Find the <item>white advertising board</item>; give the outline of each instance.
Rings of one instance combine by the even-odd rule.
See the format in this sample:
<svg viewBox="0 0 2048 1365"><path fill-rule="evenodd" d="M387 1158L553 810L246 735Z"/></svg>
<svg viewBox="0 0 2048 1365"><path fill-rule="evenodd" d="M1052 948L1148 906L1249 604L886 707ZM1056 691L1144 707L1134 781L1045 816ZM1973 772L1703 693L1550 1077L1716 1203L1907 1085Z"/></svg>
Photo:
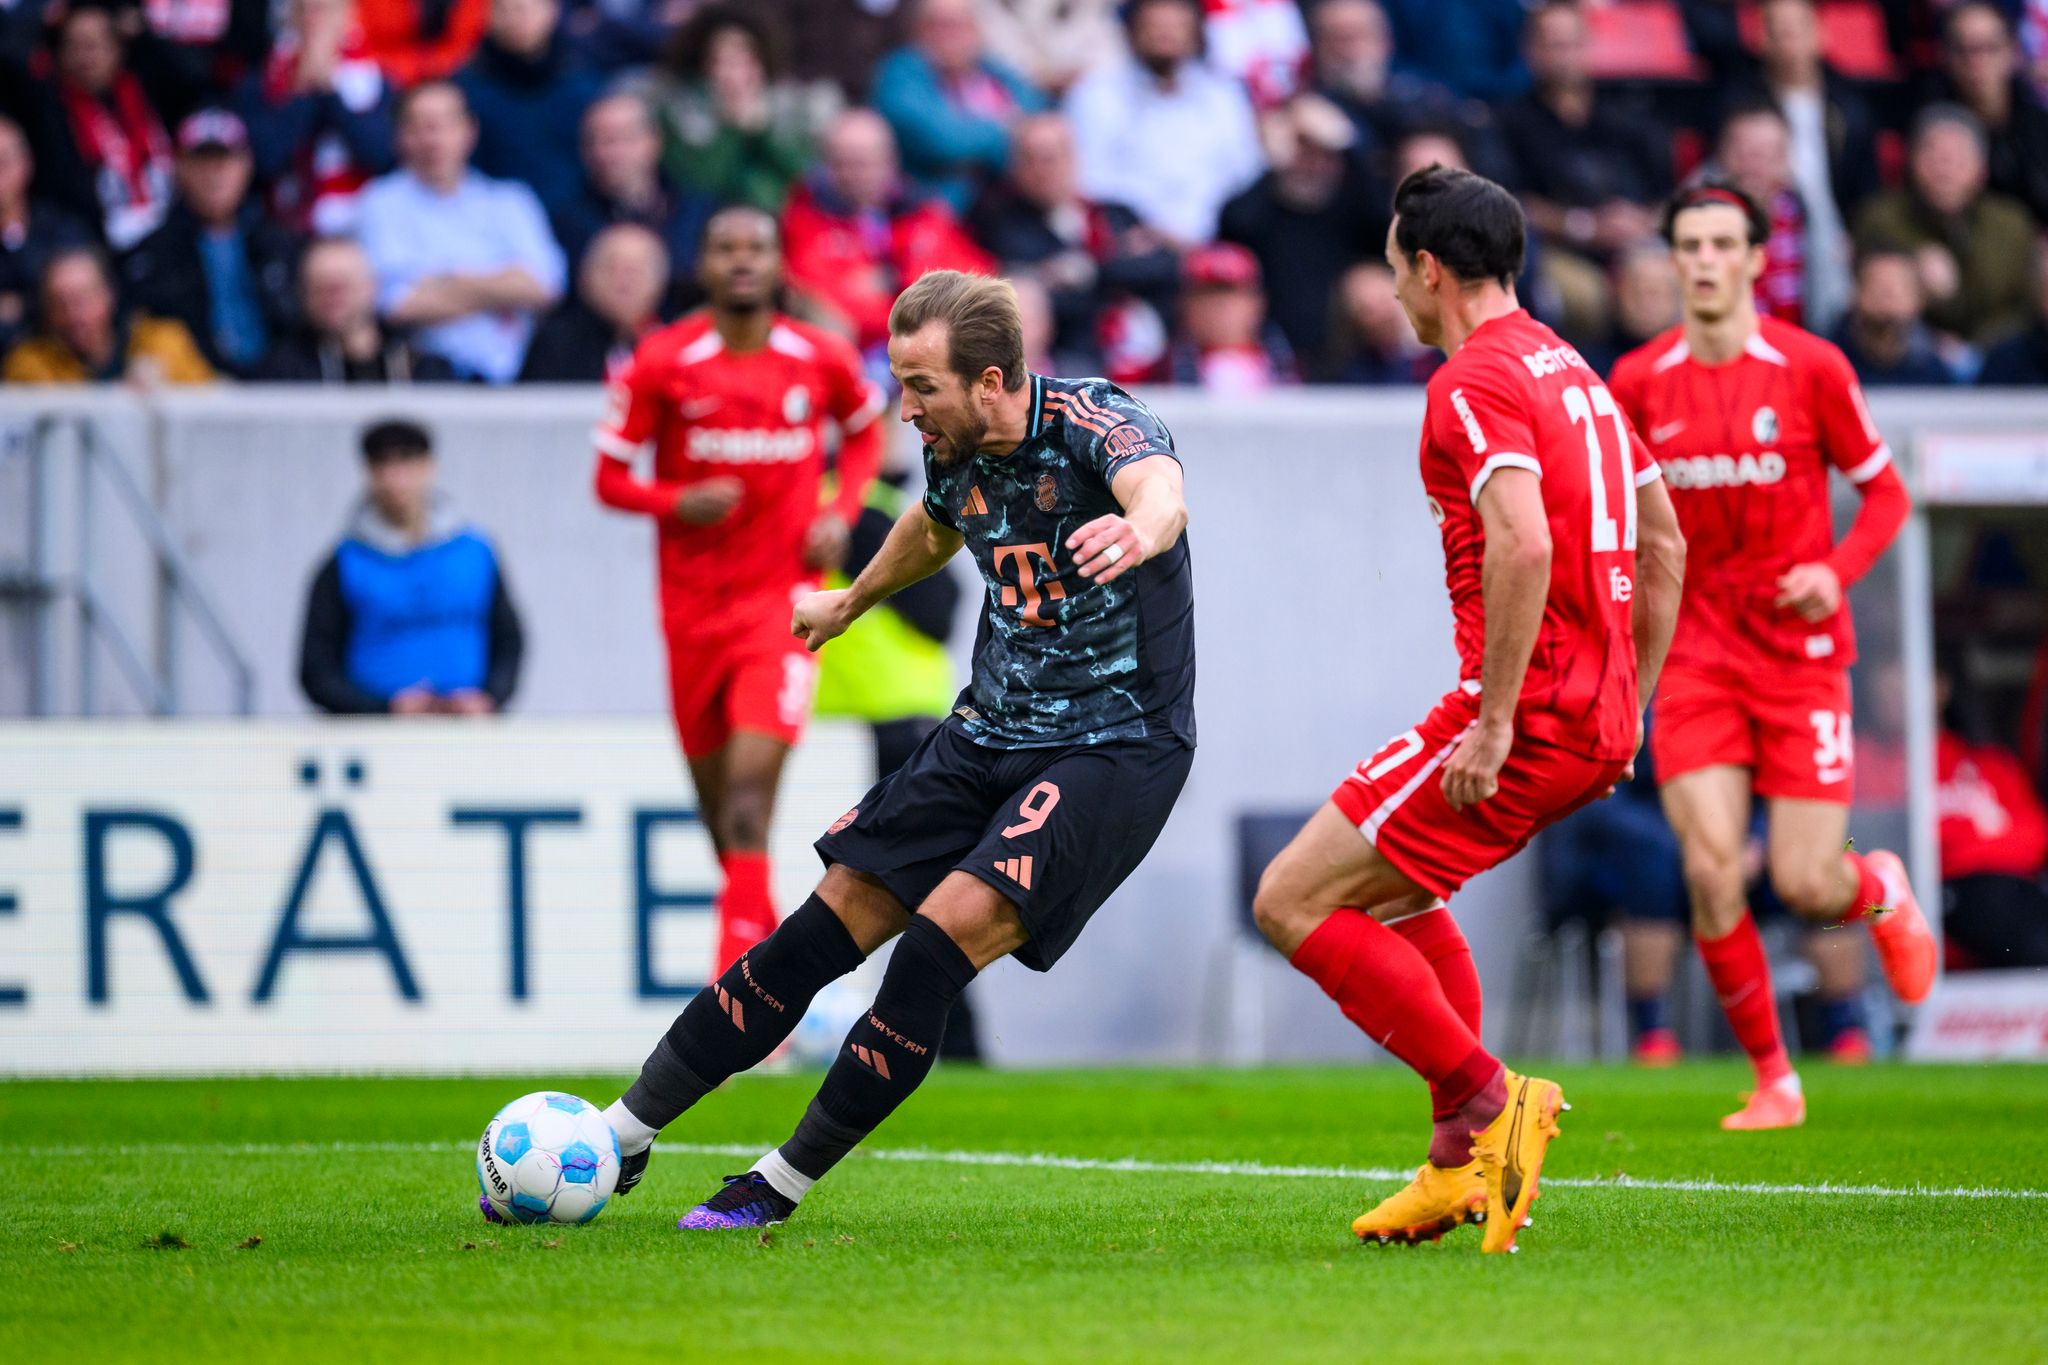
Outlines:
<svg viewBox="0 0 2048 1365"><path fill-rule="evenodd" d="M23 723L0 726L0 1075L393 1071L632 1070L708 972L717 866L668 727L658 721L583 722L507 719L256 723ZM819 723L790 761L772 840L778 900L786 913L814 887L820 869L809 842L861 795L873 768L865 729Z"/></svg>
<svg viewBox="0 0 2048 1365"><path fill-rule="evenodd" d="M2048 970L1953 973L1941 978L1927 1001L1916 1012L1906 1048L1908 1058L1918 1061L1982 1062L1987 1061L2048 1061Z"/></svg>

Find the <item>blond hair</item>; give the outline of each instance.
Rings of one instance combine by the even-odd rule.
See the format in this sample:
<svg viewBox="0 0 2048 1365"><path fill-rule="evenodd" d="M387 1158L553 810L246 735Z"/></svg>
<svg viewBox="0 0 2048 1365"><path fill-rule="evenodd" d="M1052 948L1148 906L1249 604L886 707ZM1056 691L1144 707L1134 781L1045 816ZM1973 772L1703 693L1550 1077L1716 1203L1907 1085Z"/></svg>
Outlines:
<svg viewBox="0 0 2048 1365"><path fill-rule="evenodd" d="M1017 391L1025 382L1022 324L1015 290L1006 280L948 270L929 271L899 295L889 314L889 330L895 336L910 336L934 321L944 322L948 330L948 366L967 383L974 383L990 367L1000 371L1005 391Z"/></svg>

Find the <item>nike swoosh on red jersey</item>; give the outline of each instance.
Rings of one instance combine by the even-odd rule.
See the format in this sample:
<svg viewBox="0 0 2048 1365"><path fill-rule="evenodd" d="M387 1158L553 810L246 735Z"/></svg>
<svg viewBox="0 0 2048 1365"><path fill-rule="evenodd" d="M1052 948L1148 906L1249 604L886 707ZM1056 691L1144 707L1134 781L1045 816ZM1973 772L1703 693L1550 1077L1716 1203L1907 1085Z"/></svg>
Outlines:
<svg viewBox="0 0 2048 1365"><path fill-rule="evenodd" d="M1660 444L1676 435L1684 429L1687 423L1684 419L1675 422L1663 424L1652 429L1649 434L1649 440L1652 445Z"/></svg>

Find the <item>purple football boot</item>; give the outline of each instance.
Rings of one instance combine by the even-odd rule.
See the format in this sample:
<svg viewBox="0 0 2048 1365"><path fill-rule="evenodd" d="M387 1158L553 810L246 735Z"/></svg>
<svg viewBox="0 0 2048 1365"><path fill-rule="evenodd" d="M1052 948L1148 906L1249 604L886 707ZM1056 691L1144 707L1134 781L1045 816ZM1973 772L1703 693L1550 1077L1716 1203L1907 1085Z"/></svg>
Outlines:
<svg viewBox="0 0 2048 1365"><path fill-rule="evenodd" d="M684 1230L766 1227L781 1224L794 1210L797 1204L777 1191L756 1171L726 1178L723 1188L710 1199L694 1208L677 1223Z"/></svg>

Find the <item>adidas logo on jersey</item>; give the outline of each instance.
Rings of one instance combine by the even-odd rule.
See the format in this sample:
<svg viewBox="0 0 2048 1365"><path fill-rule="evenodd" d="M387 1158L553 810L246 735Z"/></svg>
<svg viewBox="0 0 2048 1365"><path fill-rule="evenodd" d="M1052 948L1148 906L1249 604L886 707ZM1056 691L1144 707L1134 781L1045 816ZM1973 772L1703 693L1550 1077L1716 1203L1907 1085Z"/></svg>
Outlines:
<svg viewBox="0 0 2048 1365"><path fill-rule="evenodd" d="M712 428L700 428L688 431L687 452L690 458L708 462L745 464L795 462L807 458L813 451L814 439L812 429L805 427L779 430Z"/></svg>
<svg viewBox="0 0 2048 1365"><path fill-rule="evenodd" d="M1683 457L1660 461L1662 472L1672 487L1680 489L1697 489L1775 484L1783 480L1787 472L1787 462L1781 453L1766 451L1760 455L1745 453L1739 456L1723 454Z"/></svg>

